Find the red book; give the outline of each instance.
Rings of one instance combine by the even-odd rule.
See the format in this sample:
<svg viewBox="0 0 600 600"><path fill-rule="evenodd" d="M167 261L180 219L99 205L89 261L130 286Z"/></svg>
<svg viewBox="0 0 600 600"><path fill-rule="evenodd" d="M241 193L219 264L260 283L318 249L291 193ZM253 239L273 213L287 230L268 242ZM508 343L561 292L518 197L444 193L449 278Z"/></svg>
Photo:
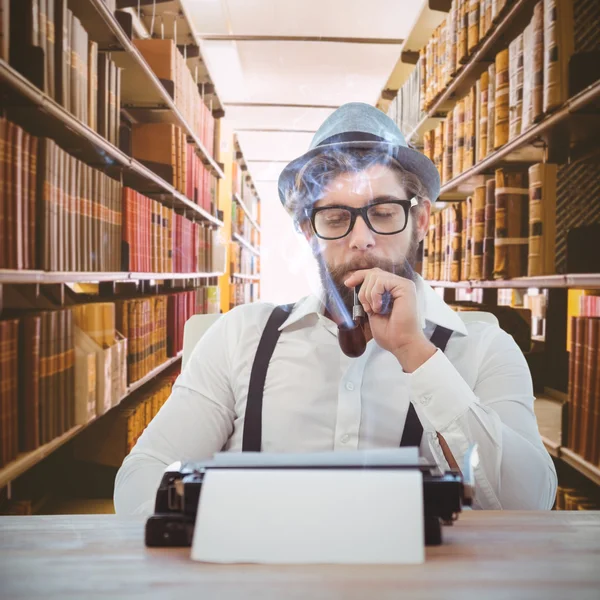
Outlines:
<svg viewBox="0 0 600 600"><path fill-rule="evenodd" d="M584 349L586 341L586 317L573 317L574 321L574 344L571 345L571 350L573 357L571 364L573 370L570 391L570 427L569 432L568 447L577 452L579 446L581 431L581 414L583 383L583 367Z"/></svg>
<svg viewBox="0 0 600 600"><path fill-rule="evenodd" d="M593 422L595 410L595 405L597 401L594 397L595 387L595 378L598 377L597 369L600 335L600 318L586 318L585 321L586 332L585 337L585 345L583 355L583 378L581 412L581 433L578 446L578 453L587 460L592 460L593 434Z"/></svg>

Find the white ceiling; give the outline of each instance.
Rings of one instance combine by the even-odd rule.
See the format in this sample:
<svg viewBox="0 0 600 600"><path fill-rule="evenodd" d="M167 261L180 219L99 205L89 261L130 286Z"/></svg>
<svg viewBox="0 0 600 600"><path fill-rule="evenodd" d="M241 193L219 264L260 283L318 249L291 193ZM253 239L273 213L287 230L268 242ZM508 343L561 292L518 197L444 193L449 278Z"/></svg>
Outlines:
<svg viewBox="0 0 600 600"><path fill-rule="evenodd" d="M273 202L278 203L275 180L286 162L306 152L314 133L323 121L338 106L351 100L375 104L399 56L400 44L296 41L238 41L201 39L205 36L282 36L402 39L407 36L425 0L184 0L199 37L203 56L226 113L226 118L238 133L239 143L263 204L263 212Z"/></svg>

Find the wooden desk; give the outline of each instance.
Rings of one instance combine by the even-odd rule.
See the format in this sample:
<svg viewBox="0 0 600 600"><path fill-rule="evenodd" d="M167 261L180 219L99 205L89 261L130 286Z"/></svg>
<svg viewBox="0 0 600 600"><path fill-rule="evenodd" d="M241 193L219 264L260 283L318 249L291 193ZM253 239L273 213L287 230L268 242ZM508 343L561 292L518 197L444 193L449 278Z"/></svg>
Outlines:
<svg viewBox="0 0 600 600"><path fill-rule="evenodd" d="M0 517L0 598L26 598L119 598L250 599L357 599L380 600L386 598L502 599L555 598L562 600L569 598L597 600L600 596L600 512L507 512L465 512L453 527L444 527L445 545L427 550L427 563L419 566L308 566L215 565L191 562L188 549L146 549L143 542L144 519L130 519L107 515Z"/></svg>

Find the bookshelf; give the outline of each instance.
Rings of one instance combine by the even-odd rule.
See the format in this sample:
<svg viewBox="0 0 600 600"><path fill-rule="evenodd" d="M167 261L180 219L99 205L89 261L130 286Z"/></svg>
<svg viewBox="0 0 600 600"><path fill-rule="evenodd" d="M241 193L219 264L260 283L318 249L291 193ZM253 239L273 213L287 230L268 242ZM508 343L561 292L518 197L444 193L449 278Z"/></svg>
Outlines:
<svg viewBox="0 0 600 600"><path fill-rule="evenodd" d="M435 127L439 121L452 107L457 99L465 95L492 62L499 51L506 47L507 41L515 37L518 33L531 18L536 0L518 0L511 4L507 4L502 12L496 18L495 24L484 40L477 47L466 63L456 72L452 81L438 96L430 108L417 125L407 136L407 141L414 142L420 141L425 132ZM415 48L420 49L424 44Z"/></svg>
<svg viewBox="0 0 600 600"><path fill-rule="evenodd" d="M245 248L258 257L260 254L260 250L255 247L240 235L234 232L233 235L234 240L241 244Z"/></svg>
<svg viewBox="0 0 600 600"><path fill-rule="evenodd" d="M4 487L11 482L40 462L59 448L71 440L91 424L101 419L119 404L117 404L108 411L103 414L98 416L86 423L77 425L72 428L58 437L30 452L22 453L13 461L0 469L0 488ZM120 403L134 392L163 372L181 359L183 353L181 352L176 356L170 358L141 379L128 386L126 394L121 398Z"/></svg>
<svg viewBox="0 0 600 600"><path fill-rule="evenodd" d="M9 93L7 104L11 113L22 121L29 121L32 116L36 133L50 137L60 143L66 148L76 149L78 159L93 165L101 165L106 173L122 181L124 185L144 193L157 195L162 203L199 220L221 227L224 223L212 215L179 192L170 184L138 161L128 156L118 148L78 119L39 89L4 61L0 59L0 79L6 86Z"/></svg>
<svg viewBox="0 0 600 600"><path fill-rule="evenodd" d="M480 288L503 289L516 289L539 288L547 289L556 288L593 289L600 289L600 274L594 273L588 274L579 274L551 275L539 277L524 277L507 280L501 280L461 281L457 282L445 281L427 281L432 287L462 289L475 289Z"/></svg>
<svg viewBox="0 0 600 600"><path fill-rule="evenodd" d="M238 193L233 194L234 199L241 208L248 218L253 227L260 233L261 232L260 227L252 215L244 202Z"/></svg>
<svg viewBox="0 0 600 600"><path fill-rule="evenodd" d="M249 274L237 273L232 273L232 278L241 280L252 281L259 281L260 279L260 274L253 275Z"/></svg>
<svg viewBox="0 0 600 600"><path fill-rule="evenodd" d="M0 284L42 284L75 283L119 282L134 281L148 281L153 280L158 281L181 280L208 279L223 276L222 272L206 273L171 273L119 272L53 272L0 269Z"/></svg>
<svg viewBox="0 0 600 600"><path fill-rule="evenodd" d="M92 39L98 41L101 50L113 51L112 56L117 65L127 71L127 77L123 78L121 92L121 104L137 122L159 122L175 124L182 128L196 148L205 165L219 178L224 178L223 170L183 116L166 87L154 73L131 40L132 30L127 33L123 28L122 23L129 27L131 18L118 20L102 0L81 0L73 5L74 13L80 20Z"/></svg>

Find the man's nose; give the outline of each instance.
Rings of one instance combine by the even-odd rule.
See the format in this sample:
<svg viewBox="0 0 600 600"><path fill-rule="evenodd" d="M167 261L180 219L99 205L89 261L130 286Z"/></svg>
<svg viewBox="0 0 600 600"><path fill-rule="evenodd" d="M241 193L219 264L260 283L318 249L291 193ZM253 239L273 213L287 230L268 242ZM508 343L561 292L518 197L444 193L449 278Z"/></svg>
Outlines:
<svg viewBox="0 0 600 600"><path fill-rule="evenodd" d="M356 221L352 230L349 234L350 239L349 241L351 249L364 250L374 247L375 243L375 234L367 225L365 221L361 215L357 215Z"/></svg>

